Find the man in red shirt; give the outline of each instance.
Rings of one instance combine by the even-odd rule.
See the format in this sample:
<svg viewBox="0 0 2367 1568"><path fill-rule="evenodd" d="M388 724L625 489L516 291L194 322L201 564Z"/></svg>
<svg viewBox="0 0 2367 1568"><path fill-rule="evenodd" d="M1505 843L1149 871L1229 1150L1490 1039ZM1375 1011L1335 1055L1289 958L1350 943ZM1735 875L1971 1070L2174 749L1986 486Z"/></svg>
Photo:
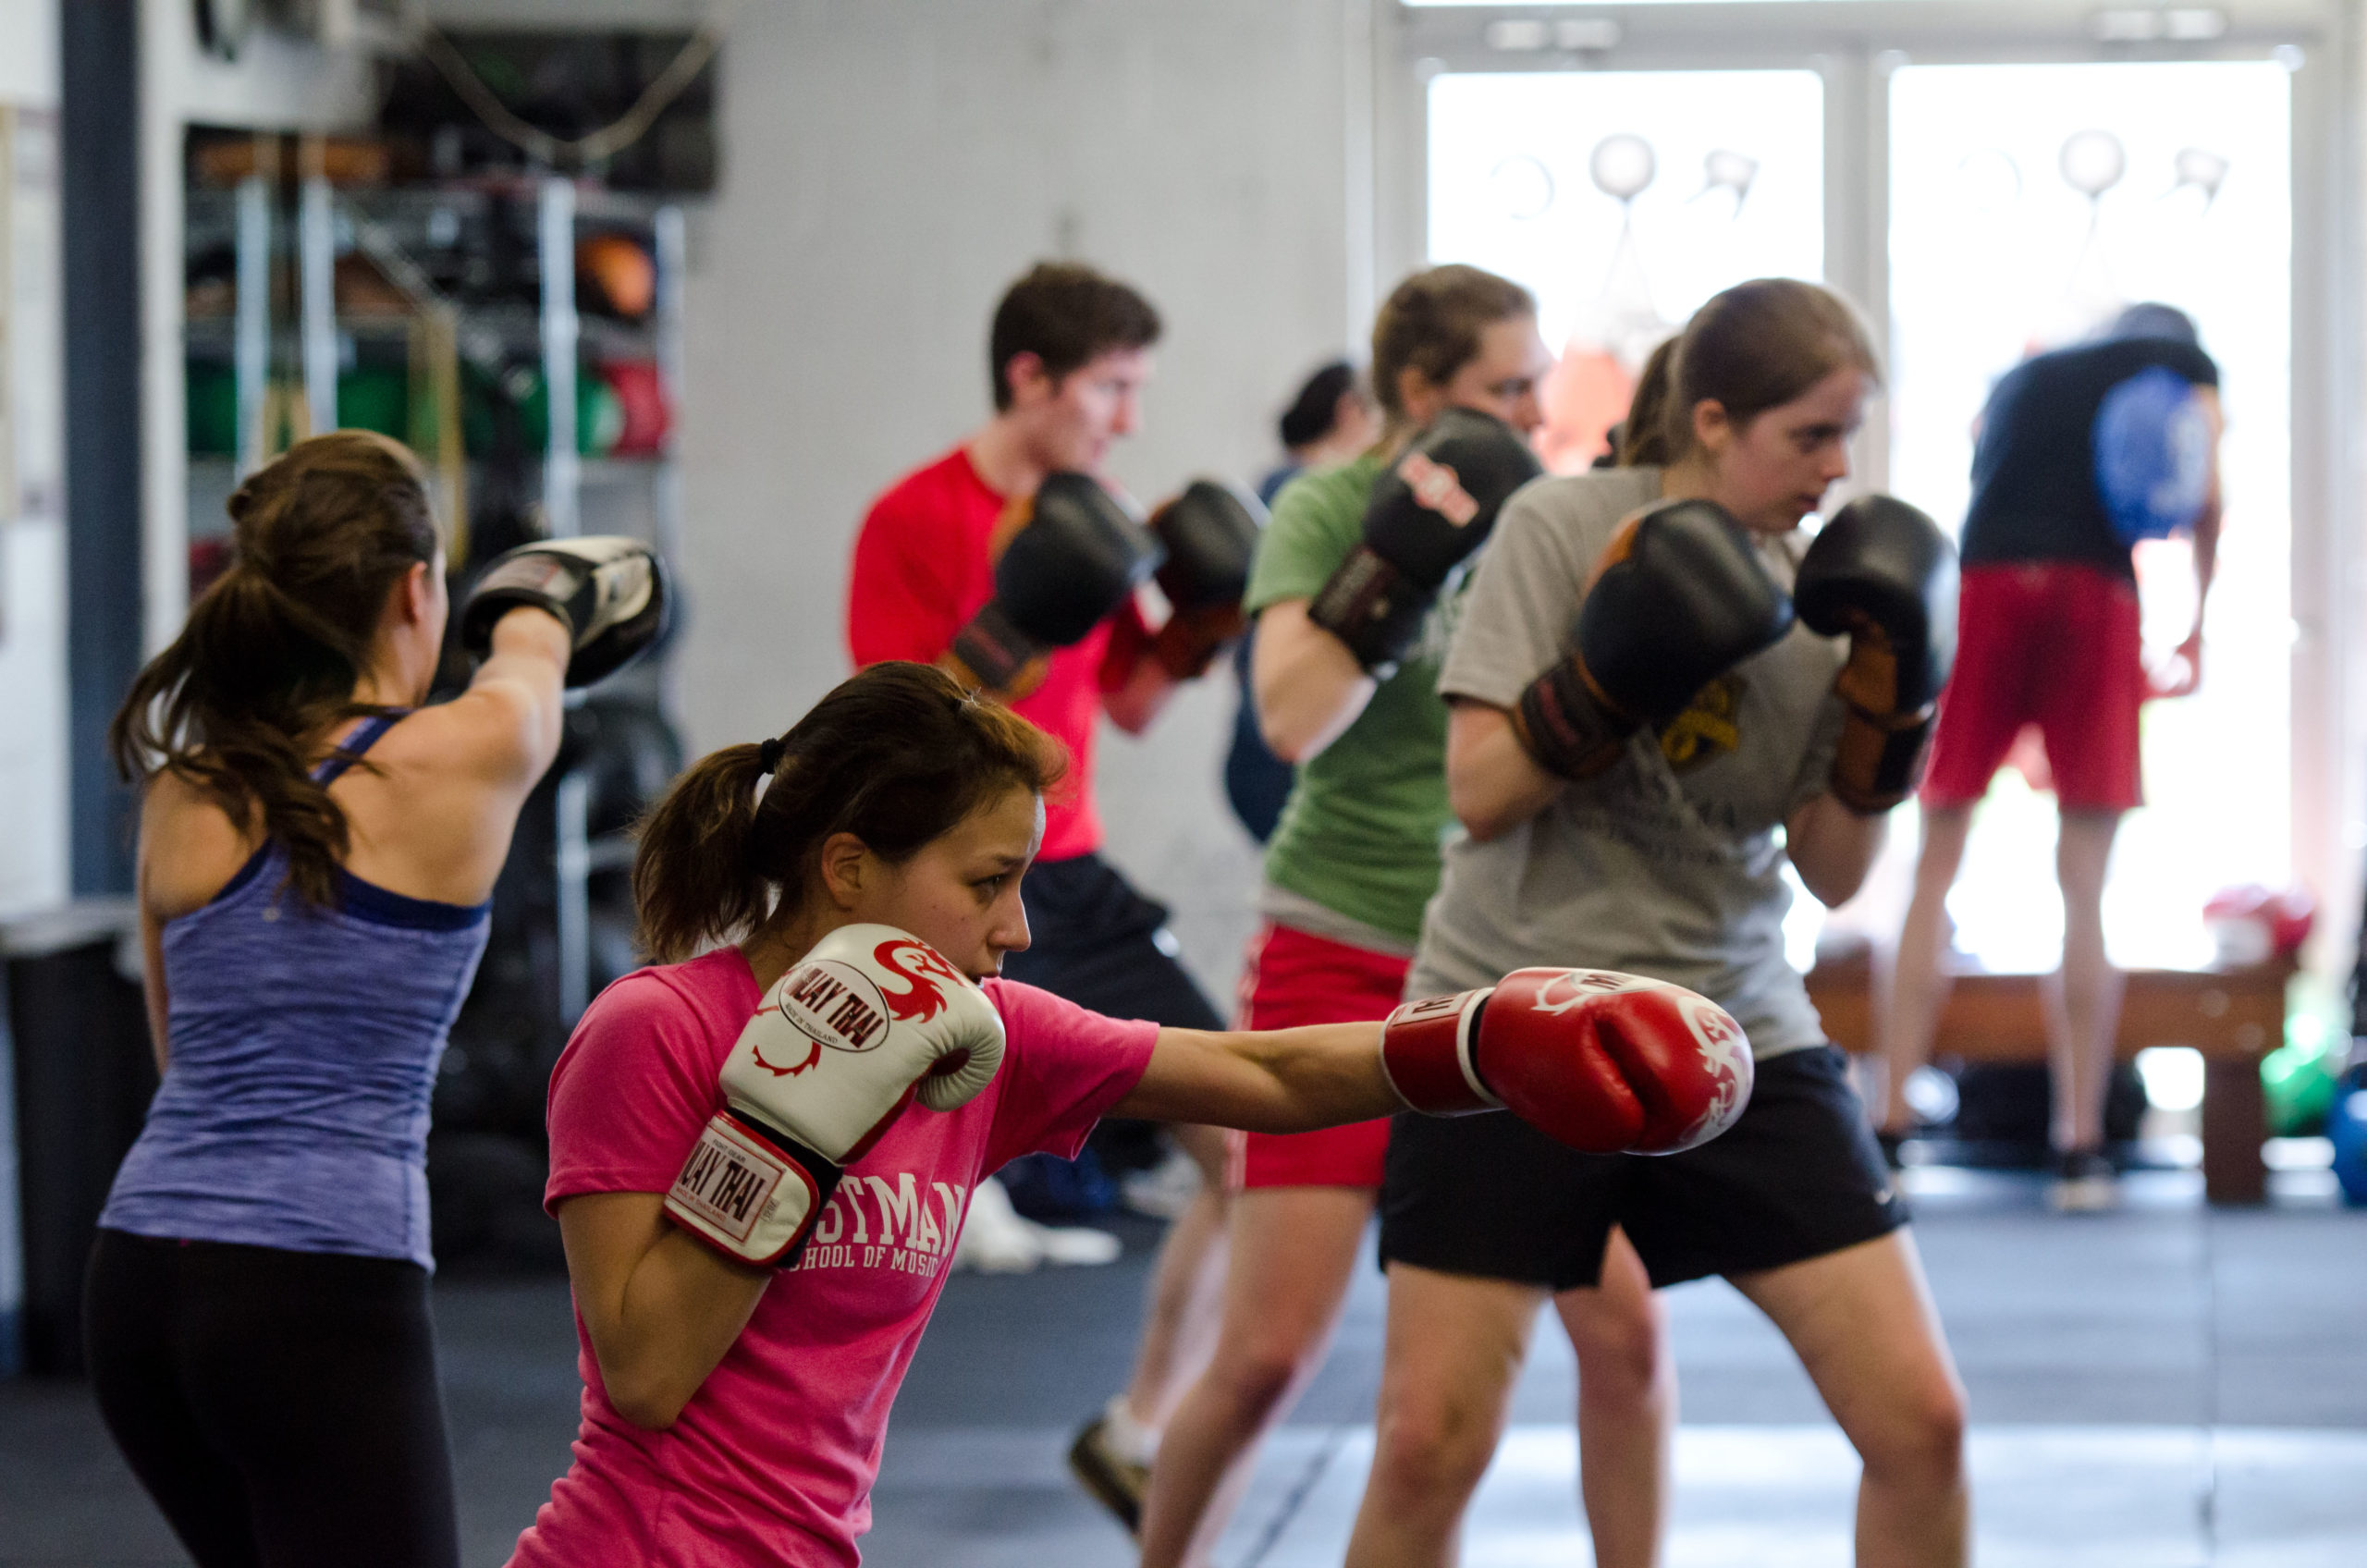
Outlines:
<svg viewBox="0 0 2367 1568"><path fill-rule="evenodd" d="M945 661L963 630L997 594L995 562L1026 504L1052 473L1100 475L1111 443L1134 432L1161 322L1153 307L1134 289L1078 263L1040 263L1006 290L989 333L994 417L958 447L902 478L876 500L856 539L848 601L848 645L858 668L884 660ZM1067 745L1073 763L1067 779L1047 799L1044 845L1022 885L1033 945L1007 955L1002 973L1100 1012L1198 1030L1222 1027L1218 1011L1178 963L1165 908L1134 889L1099 853L1102 833L1092 788L1096 734L1102 713L1131 734L1146 729L1177 684L1172 661L1152 656L1153 635L1130 594L1080 640L1040 655L997 696ZM1195 1286L1216 1259L1223 1231L1223 1138L1206 1128L1176 1130L1204 1175L1200 1193L1163 1244L1133 1385L1082 1435L1076 1463L1081 1476L1131 1528L1156 1430L1196 1368L1183 1345L1215 1328Z"/></svg>

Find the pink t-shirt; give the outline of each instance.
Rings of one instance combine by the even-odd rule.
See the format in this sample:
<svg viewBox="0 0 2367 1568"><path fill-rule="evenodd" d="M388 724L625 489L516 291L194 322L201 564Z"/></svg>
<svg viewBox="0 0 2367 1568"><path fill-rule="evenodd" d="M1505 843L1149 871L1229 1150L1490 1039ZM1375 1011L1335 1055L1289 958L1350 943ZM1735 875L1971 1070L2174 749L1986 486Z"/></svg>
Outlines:
<svg viewBox="0 0 2367 1568"><path fill-rule="evenodd" d="M1104 1018L1025 985L989 979L985 986L1006 1025L1006 1053L993 1084L962 1109L939 1114L914 1105L843 1178L797 1266L771 1282L745 1329L667 1431L640 1430L610 1409L580 1312L577 1318L583 1394L573 1463L517 1546L516 1568L604 1566L855 1565L890 1406L942 1287L971 1189L1009 1159L1037 1149L1073 1157L1098 1118L1137 1084L1147 1065L1157 1026ZM762 996L739 949L728 947L687 963L643 970L608 987L587 1011L553 1072L548 1111L552 1162L546 1205L585 1192L666 1192L704 1124L720 1106L719 1068Z"/></svg>

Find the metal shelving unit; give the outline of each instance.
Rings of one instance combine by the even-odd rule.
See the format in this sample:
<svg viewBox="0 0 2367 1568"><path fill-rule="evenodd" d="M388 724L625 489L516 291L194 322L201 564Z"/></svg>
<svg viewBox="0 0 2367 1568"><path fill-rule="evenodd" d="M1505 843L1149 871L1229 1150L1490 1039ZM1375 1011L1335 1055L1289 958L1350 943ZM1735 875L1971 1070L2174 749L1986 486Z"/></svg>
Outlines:
<svg viewBox="0 0 2367 1568"><path fill-rule="evenodd" d="M558 538L590 532L635 533L671 556L681 539L681 487L675 427L682 374L684 213L673 202L619 194L560 177L342 190L317 174L296 180L292 204L276 179L257 173L230 190L192 189L188 204L190 251L229 245L235 255L235 306L229 315L190 319L185 343L192 362L227 362L236 386L235 455L192 454L190 466L191 538L217 535L227 526L220 506L240 479L276 454L279 430L337 428L339 378L363 349L413 333L417 315L443 312L462 361L487 368L531 364L541 379L546 429L538 452L513 454L533 490L545 533ZM549 812L555 980L549 1025L560 1041L587 1004L593 983L592 878L630 865L631 845L622 834L592 835L590 778L578 767L548 781L527 810ZM663 442L648 455L587 457L578 450L579 365L587 351L599 358L652 360L669 417ZM576 240L586 231L627 229L646 244L656 263L657 293L646 321L636 323L579 313L575 291ZM532 258L532 298L510 278L477 279L455 246L468 227L505 223L531 213L531 230L516 259ZM337 260L365 254L411 300L412 315L339 315ZM663 673L651 663L603 690L666 710ZM486 478L487 459L476 454L456 466L471 516ZM521 846L537 837L521 823Z"/></svg>

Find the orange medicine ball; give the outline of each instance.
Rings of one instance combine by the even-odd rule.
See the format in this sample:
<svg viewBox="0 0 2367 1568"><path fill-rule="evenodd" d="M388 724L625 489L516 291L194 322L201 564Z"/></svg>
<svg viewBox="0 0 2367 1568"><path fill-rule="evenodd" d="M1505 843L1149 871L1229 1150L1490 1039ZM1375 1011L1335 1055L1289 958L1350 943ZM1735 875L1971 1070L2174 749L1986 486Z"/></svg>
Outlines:
<svg viewBox="0 0 2367 1568"><path fill-rule="evenodd" d="M580 279L590 281L595 295L583 302L632 320L645 315L654 304L656 280L655 263L646 249L624 234L606 233L588 237L577 243L576 266Z"/></svg>

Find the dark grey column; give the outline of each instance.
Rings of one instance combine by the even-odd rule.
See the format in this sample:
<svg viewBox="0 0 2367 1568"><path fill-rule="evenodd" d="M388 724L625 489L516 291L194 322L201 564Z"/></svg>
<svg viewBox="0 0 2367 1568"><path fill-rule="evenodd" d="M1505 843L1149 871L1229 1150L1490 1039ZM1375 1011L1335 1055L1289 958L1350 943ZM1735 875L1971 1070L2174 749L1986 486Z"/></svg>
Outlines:
<svg viewBox="0 0 2367 1568"><path fill-rule="evenodd" d="M65 329L67 570L72 886L77 894L129 892L133 887L132 794L117 780L104 752L105 728L141 663L142 619L141 336L137 0L59 0L61 201Z"/></svg>

